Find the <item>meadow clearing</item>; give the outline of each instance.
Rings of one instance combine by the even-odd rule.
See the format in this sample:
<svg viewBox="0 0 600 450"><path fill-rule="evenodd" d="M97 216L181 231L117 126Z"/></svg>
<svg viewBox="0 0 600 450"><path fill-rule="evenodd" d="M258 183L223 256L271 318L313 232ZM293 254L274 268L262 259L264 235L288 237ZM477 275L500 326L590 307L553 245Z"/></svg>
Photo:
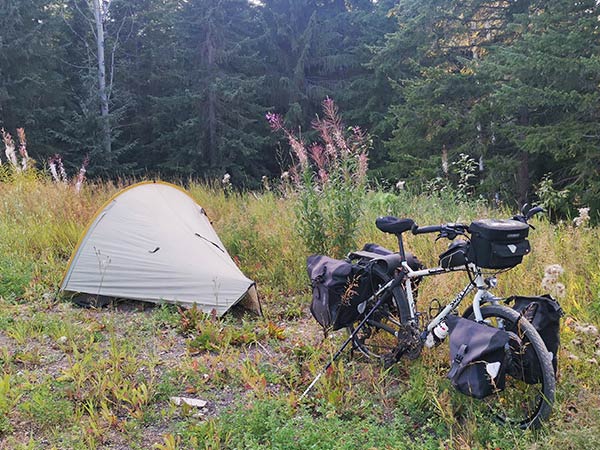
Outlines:
<svg viewBox="0 0 600 450"><path fill-rule="evenodd" d="M133 302L120 302L103 309L84 309L57 295L57 287L81 232L95 212L121 186L117 183L88 184L77 194L70 185L56 183L34 171L3 176L0 191L0 449L177 449L266 448L292 449L551 448L574 449L600 447L600 334L600 243L598 229L585 224L575 228L570 220L557 224L536 218L530 237L533 252L516 268L499 276L498 295L541 295L545 267L552 264L562 265L560 301L565 314L562 324L557 397L554 413L546 428L535 432L503 428L478 412L476 402L454 391L445 377L449 366L447 343L413 361L403 360L389 370L347 352L302 402L297 398L346 335L340 330L326 338L309 313L310 291L304 263L308 253L296 229L292 193L283 190L237 193L199 183L186 183L187 190L207 212L226 247L247 276L257 281L264 313L262 318L237 309L220 319L174 306L154 306ZM376 242L394 249L394 239L379 232L373 224L376 216L388 214L411 217L421 225L468 221L483 217L507 217L517 211L491 209L477 202L456 202L442 196L415 196L408 193L388 194L369 191L364 198L364 214L358 226L357 243ZM419 300L426 306L432 299L447 300L466 283L464 273L427 280L420 289ZM427 266L434 266L448 242L434 242L432 236L408 236L408 246ZM169 399L174 395L206 400L205 408L175 406Z"/></svg>

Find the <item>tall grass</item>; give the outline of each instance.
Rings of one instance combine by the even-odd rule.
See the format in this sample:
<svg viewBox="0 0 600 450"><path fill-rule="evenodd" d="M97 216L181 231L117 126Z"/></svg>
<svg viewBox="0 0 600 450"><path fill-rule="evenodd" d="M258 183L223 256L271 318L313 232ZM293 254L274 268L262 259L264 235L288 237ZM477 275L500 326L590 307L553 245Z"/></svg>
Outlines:
<svg viewBox="0 0 600 450"><path fill-rule="evenodd" d="M499 276L498 295L543 293L541 285L546 265L559 264L565 269L559 280L567 287L561 302L567 318L563 321L557 405L549 428L535 435L500 428L486 417L480 417L472 402L453 392L445 376L448 366L446 348L426 353L416 362L402 361L388 371L347 354L323 380L304 404L297 404L297 396L340 343L342 331L324 340L308 311L310 293L304 265L308 251L298 231L292 200L273 191L257 193L224 193L222 187L190 182L189 193L203 206L222 240L243 271L258 283L266 318L227 316L222 319L200 316L193 319L170 306L148 310L83 310L52 298L81 232L96 211L119 187L106 183L84 185L80 194L35 172L25 171L0 181L0 397L0 448L157 448L310 448L441 448L596 448L600 440L598 364L598 337L588 325L600 326L600 236L597 228L554 225L543 219L535 220L530 235L533 250L518 267ZM509 217L517 211L489 209L480 204L457 203L451 198L368 192L362 197L364 214L357 224L356 245L374 241L394 250L397 242L374 227L376 216L390 214L412 218L421 225L466 221L482 217ZM467 281L461 273L428 279L421 284L418 307L425 312L434 298L446 303ZM406 236L406 246L428 266L434 266L449 242L434 241L433 236ZM170 405L171 394L207 399L212 406L204 413Z"/></svg>

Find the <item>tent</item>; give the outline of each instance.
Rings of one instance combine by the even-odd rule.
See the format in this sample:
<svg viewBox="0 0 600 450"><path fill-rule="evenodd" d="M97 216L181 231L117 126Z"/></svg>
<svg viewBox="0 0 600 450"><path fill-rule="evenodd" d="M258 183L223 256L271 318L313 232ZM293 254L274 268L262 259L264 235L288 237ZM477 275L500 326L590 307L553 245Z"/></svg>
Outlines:
<svg viewBox="0 0 600 450"><path fill-rule="evenodd" d="M255 284L242 273L231 258L212 226L204 210L181 188L164 182L143 182L131 186L119 192L98 211L83 234L72 256L60 288L64 292L88 294L92 296L140 300L158 303L167 302L189 307L194 305L208 313L214 310L220 316L242 299L253 309L260 312Z"/></svg>

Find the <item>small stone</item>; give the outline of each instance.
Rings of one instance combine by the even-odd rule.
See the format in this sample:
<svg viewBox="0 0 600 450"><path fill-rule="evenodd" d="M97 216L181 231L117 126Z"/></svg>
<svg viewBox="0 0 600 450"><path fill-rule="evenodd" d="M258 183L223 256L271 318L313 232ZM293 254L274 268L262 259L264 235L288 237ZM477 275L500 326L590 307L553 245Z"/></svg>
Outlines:
<svg viewBox="0 0 600 450"><path fill-rule="evenodd" d="M67 342L68 338L66 336L62 336L58 338L57 341L58 344L65 344Z"/></svg>
<svg viewBox="0 0 600 450"><path fill-rule="evenodd" d="M199 399L183 397L171 397L170 399L176 406L180 406L184 403L188 405L189 406L199 408L203 408L207 405L207 401Z"/></svg>

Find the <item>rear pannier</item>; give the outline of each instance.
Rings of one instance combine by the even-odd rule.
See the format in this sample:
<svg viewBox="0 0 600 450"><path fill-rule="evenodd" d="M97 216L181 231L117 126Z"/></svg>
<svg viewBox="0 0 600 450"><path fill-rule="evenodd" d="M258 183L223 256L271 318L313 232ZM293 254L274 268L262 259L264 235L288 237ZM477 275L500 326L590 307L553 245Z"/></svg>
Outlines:
<svg viewBox="0 0 600 450"><path fill-rule="evenodd" d="M356 321L360 314L359 305L369 298L372 289L367 270L361 266L321 255L308 256L307 263L308 274L311 282L313 292L310 310L314 317L325 330L336 330L347 326Z"/></svg>
<svg viewBox="0 0 600 450"><path fill-rule="evenodd" d="M480 399L504 389L506 370L508 360L506 349L508 348L509 334L503 330L487 325L453 315L449 315L446 319L450 332L450 349L451 367L448 377L456 389L462 393Z"/></svg>
<svg viewBox="0 0 600 450"><path fill-rule="evenodd" d="M467 259L481 268L492 269L504 269L513 267L521 263L523 256L530 252L530 245L527 239L529 228L528 224L513 220L484 219L472 222L469 228L471 239Z"/></svg>
<svg viewBox="0 0 600 450"><path fill-rule="evenodd" d="M563 312L558 302L549 295L534 297L513 296L504 301L508 304L513 304L513 308L529 321L538 332L548 350L552 355L552 362L555 375L557 371L557 355L560 343L560 322ZM538 358L533 348L526 337L523 338L519 351L514 352L511 366L509 370L510 375L529 384L534 384L542 381L542 373ZM509 330L519 334L519 330Z"/></svg>

